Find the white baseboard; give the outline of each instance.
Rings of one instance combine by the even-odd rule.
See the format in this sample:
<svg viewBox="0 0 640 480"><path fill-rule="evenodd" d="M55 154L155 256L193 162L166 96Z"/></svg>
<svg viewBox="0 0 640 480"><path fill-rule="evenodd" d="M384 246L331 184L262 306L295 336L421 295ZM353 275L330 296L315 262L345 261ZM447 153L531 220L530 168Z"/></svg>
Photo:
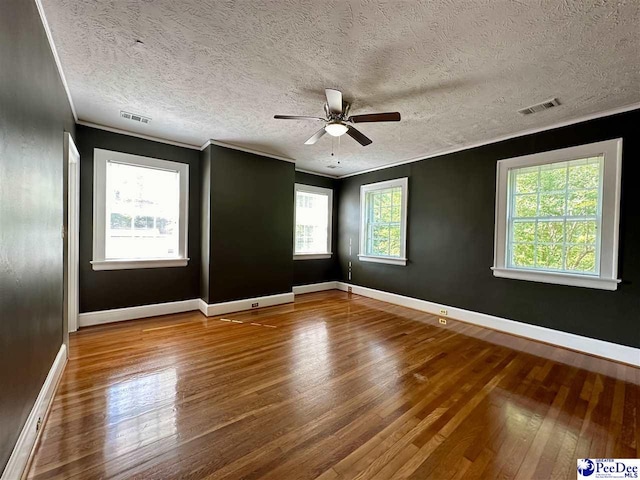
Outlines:
<svg viewBox="0 0 640 480"><path fill-rule="evenodd" d="M330 281L328 282L323 282L319 283L296 286L292 288L294 295L309 293L328 290L338 289L338 281Z"/></svg>
<svg viewBox="0 0 640 480"><path fill-rule="evenodd" d="M198 310L207 316L218 315L293 302L294 298L294 292L289 293L266 296L213 304L207 304L203 299L195 299L157 304L130 307L83 313L78 315L78 327L83 327L170 314ZM325 290L337 288L337 282L327 282L331 286L325 286ZM256 302L260 307L252 307Z"/></svg>
<svg viewBox="0 0 640 480"><path fill-rule="evenodd" d="M288 292L288 293L265 296L220 303L208 304L202 300L198 303L198 307L201 312L207 316L213 316L253 309L294 302L294 292Z"/></svg>
<svg viewBox="0 0 640 480"><path fill-rule="evenodd" d="M207 302L206 302L202 299L198 299L198 309L203 315L207 316L207 312L208 306Z"/></svg>
<svg viewBox="0 0 640 480"><path fill-rule="evenodd" d="M640 367L640 349L560 331L507 319L454 307L391 293L337 281L339 290L346 291L350 286L353 293L390 303L438 315L441 308L448 311L447 316L456 319L469 323L516 335L574 350L609 359Z"/></svg>
<svg viewBox="0 0 640 480"><path fill-rule="evenodd" d="M38 439L38 419L44 420L65 367L67 360L67 352L66 345L62 344L28 417L19 436L15 446L0 479L3 480L14 480L22 478L28 463L29 459Z"/></svg>
<svg viewBox="0 0 640 480"><path fill-rule="evenodd" d="M91 312L82 313L78 315L78 326L83 327L121 321L150 317L169 314L191 311L199 309L199 299L188 300L147 305L122 308Z"/></svg>

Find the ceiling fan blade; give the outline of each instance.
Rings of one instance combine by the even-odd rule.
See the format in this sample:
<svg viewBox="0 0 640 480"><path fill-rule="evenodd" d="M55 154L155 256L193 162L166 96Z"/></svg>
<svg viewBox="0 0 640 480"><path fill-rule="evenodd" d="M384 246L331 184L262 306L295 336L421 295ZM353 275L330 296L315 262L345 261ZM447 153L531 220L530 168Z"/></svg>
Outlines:
<svg viewBox="0 0 640 480"><path fill-rule="evenodd" d="M340 91L333 89L325 89L325 92L327 100L327 104L331 113L336 114L341 114L343 111L343 103L342 94Z"/></svg>
<svg viewBox="0 0 640 480"><path fill-rule="evenodd" d="M318 131L304 143L307 145L312 145L316 143L326 132L324 128L324 127Z"/></svg>
<svg viewBox="0 0 640 480"><path fill-rule="evenodd" d="M386 113L381 113L367 114L351 116L348 120L354 123L373 122L401 121L401 116L399 112L388 112Z"/></svg>
<svg viewBox="0 0 640 480"><path fill-rule="evenodd" d="M326 121L326 120L320 117L304 116L300 116L280 115L274 115L274 119L278 119L299 120L317 120Z"/></svg>
<svg viewBox="0 0 640 480"><path fill-rule="evenodd" d="M347 134L350 136L363 146L366 146L372 143L372 140L367 137L358 130L353 127L347 125L348 129Z"/></svg>

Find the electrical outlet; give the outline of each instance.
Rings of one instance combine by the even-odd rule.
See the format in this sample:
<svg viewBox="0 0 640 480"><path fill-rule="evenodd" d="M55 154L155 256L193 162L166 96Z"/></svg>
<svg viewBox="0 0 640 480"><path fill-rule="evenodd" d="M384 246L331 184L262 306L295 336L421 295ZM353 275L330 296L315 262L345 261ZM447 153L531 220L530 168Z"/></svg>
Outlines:
<svg viewBox="0 0 640 480"><path fill-rule="evenodd" d="M349 285L347 290L350 295L352 292L352 287L350 286Z"/></svg>
<svg viewBox="0 0 640 480"><path fill-rule="evenodd" d="M257 308L259 305L259 304L257 301L256 303L252 303L251 307L253 308Z"/></svg>
<svg viewBox="0 0 640 480"><path fill-rule="evenodd" d="M445 309L440 309L439 312L442 315L448 315L448 311Z"/></svg>
<svg viewBox="0 0 640 480"><path fill-rule="evenodd" d="M446 325L447 324L447 320L443 318L439 318L439 323L443 325Z"/></svg>

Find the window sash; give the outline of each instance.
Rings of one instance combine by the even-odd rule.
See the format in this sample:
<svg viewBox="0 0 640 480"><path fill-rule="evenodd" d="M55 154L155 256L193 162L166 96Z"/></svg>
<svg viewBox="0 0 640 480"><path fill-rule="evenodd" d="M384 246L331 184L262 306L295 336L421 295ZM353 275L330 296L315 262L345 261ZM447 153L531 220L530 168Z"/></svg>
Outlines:
<svg viewBox="0 0 640 480"><path fill-rule="evenodd" d="M359 260L372 261L378 259L382 262L402 265L406 265L406 215L408 191L408 177L361 186L361 220ZM386 229L387 253L386 255L375 249L375 229ZM398 253L392 253L395 241L393 232L397 232ZM389 203L381 206L383 196L388 194L391 196ZM399 204L394 199L394 193L399 195ZM386 220L383 216L383 210L388 210ZM378 208L379 213L375 215Z"/></svg>
<svg viewBox="0 0 640 480"><path fill-rule="evenodd" d="M142 165L136 165L109 160L108 159L106 173L105 212L105 260L142 260L152 258L162 258L171 259L180 258L179 247L179 241L180 233L178 229L180 213L179 208L180 198L179 183L180 172L176 170L159 169ZM170 183L176 183L171 187L175 189L174 205L169 209L174 211L166 212L175 225L175 234L169 236L159 231L158 220L164 218L157 204L139 207L134 204L124 205L116 205L112 196L113 189L119 186L115 184L118 172L109 167L118 165L129 166L147 170L156 170L173 174ZM119 214L129 218L129 228L115 229L111 228L111 219L113 214ZM139 255L141 251L154 251L157 247L153 243L158 244L160 239L165 239L165 244L168 249L172 249L173 253L153 255ZM115 238L128 238L134 240L130 243L133 248L132 252L121 255L115 255L118 250L122 251L123 246L118 247L118 242ZM136 226L136 221L140 219L151 219L152 228ZM153 239L156 241L145 242L139 239ZM117 234L114 238L114 229ZM158 230L157 234L152 230Z"/></svg>
<svg viewBox="0 0 640 480"><path fill-rule="evenodd" d="M402 202L403 191L401 187L393 187L389 188L383 188L367 192L366 197L366 221L365 225L366 237L365 246L366 244L365 254L371 256L381 256L393 258L399 258L401 255L400 245L398 245L398 254L391 254L392 243L391 240L391 229L397 229L400 233L402 226L402 219L400 218L396 221L393 220L394 214L394 208L398 208L398 215L401 216ZM374 251L374 232L376 228L386 229L389 234L388 236L387 255ZM379 205L380 212L383 208L389 210L391 221L376 220L375 215L375 203L377 198L380 204L384 195L390 194L391 198L389 206L383 206ZM400 195L400 204L396 205L394 199L394 195L397 191Z"/></svg>
<svg viewBox="0 0 640 480"><path fill-rule="evenodd" d="M189 259L187 255L188 221L188 184L189 168L188 164L104 150L95 148L94 154L93 251L93 258L91 262L94 270L102 270L186 266ZM107 201L107 163L121 164L174 172L179 174L179 190L178 223L176 227L178 231L178 240L177 255L173 257L163 257L121 258L106 258L106 235L110 226L110 206Z"/></svg>
<svg viewBox="0 0 640 480"><path fill-rule="evenodd" d="M509 201L507 225L507 244L505 261L508 268L565 273L573 273L596 276L600 276L600 257L602 206L602 196L604 165L603 155L547 163L531 167L527 166L509 169L508 174L508 188L507 193ZM536 196L536 212L540 212L541 204L541 197L549 195L564 196L563 205L565 215L553 215L517 216L515 212L517 199L524 196ZM570 174L571 168L583 164L594 164L593 158L597 158L598 170L598 179L596 188L570 188ZM595 257L594 261L595 267L594 271L567 268L567 255L568 247L582 246L593 245ZM579 192L592 192L597 190L596 214L572 215L567 214L569 207L569 198L572 193ZM567 222L595 221L595 243L576 243L567 241ZM538 245L551 246L560 246L562 251L561 255L562 263L562 268L553 268L538 265ZM552 222L563 222L563 242L546 242L538 240L538 227L540 223L549 223ZM565 189L544 190L541 184L543 171L558 170L565 168ZM526 245L534 245L533 258L534 266L518 265L514 263L514 245ZM534 242L515 241L514 236L514 226L518 223L534 223ZM537 173L537 183L535 191L531 192L518 193L516 184L519 174Z"/></svg>
<svg viewBox="0 0 640 480"><path fill-rule="evenodd" d="M326 188L300 184L295 184L294 194L295 198L294 219L294 258L298 257L322 255L331 255L332 229L332 211L333 207L332 202L333 190ZM313 208L312 196L317 196L326 199L326 219L318 224L304 223L304 210L309 210ZM315 229L323 230L325 238L318 242L317 239ZM309 248L314 244L322 244L322 248ZM325 205L320 205L323 209Z"/></svg>

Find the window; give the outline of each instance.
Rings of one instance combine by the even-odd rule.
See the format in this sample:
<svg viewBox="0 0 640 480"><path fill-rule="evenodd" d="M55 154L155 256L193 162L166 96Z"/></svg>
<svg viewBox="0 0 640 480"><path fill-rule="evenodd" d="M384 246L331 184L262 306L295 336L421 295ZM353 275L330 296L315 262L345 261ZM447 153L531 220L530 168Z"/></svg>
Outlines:
<svg viewBox="0 0 640 480"><path fill-rule="evenodd" d="M542 282L613 290L617 289L618 230L622 139L613 140L498 161L497 178L495 255L493 271L495 276Z"/></svg>
<svg viewBox="0 0 640 480"><path fill-rule="evenodd" d="M366 261L399 265L406 265L406 238L408 178L399 179L361 186L360 200L361 204L361 221L360 252L358 256L361 261Z"/></svg>
<svg viewBox="0 0 640 480"><path fill-rule="evenodd" d="M92 266L94 270L103 270L183 266L187 265L188 165L180 163L103 150L94 149L94 237Z"/></svg>
<svg viewBox="0 0 640 480"><path fill-rule="evenodd" d="M295 184L295 238L294 259L318 259L331 257L332 191L331 189L305 185Z"/></svg>

